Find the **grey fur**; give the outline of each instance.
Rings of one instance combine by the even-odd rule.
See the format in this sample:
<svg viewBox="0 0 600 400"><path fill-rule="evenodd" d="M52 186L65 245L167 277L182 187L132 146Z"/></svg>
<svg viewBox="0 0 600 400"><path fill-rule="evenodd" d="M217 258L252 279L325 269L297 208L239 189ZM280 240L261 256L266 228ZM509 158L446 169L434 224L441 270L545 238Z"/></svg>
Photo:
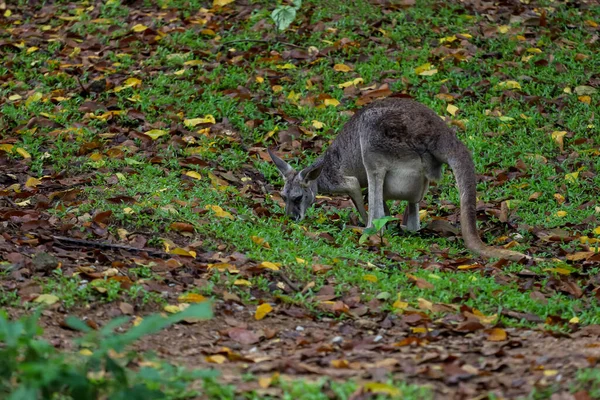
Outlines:
<svg viewBox="0 0 600 400"><path fill-rule="evenodd" d="M317 193L343 194L350 196L363 221L370 227L373 221L387 214L386 200L404 200L409 202L402 221L410 231L419 230L419 213L418 204L423 198L431 181L438 181L441 177L443 164L448 164L455 175L460 191L462 235L468 248L482 256L519 260L526 256L518 252L486 246L481 240L476 229L476 184L475 169L470 152L456 135L434 111L417 102L402 98L390 98L374 102L360 110L349 120L329 147L312 165L298 172L269 150L269 154L283 176L285 184L281 194L286 204L286 213L296 220L304 218L306 210L313 204ZM365 210L361 189L368 187L369 215Z"/></svg>

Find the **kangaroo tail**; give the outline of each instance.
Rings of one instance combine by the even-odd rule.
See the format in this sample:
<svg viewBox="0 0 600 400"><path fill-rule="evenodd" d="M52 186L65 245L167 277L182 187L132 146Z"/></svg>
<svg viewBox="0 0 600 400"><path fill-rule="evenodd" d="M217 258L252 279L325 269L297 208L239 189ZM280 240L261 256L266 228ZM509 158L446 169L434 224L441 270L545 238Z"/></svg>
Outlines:
<svg viewBox="0 0 600 400"><path fill-rule="evenodd" d="M486 245L479 236L476 224L476 177L474 164L470 153L467 147L455 136L453 132L449 132L453 138L448 137L447 147L442 150L439 158L438 154L434 154L437 158L447 162L454 174L459 188L460 197L461 225L463 239L467 248L476 253L487 258L500 258L517 261L529 257L524 254L510 250L497 248Z"/></svg>

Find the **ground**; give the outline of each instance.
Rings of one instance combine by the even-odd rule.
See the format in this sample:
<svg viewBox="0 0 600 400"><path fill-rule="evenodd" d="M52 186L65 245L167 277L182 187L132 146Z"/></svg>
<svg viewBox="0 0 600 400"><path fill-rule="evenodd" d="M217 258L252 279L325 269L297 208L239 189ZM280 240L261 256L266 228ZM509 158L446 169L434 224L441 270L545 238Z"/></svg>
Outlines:
<svg viewBox="0 0 600 400"><path fill-rule="evenodd" d="M127 322L120 334L157 313L175 315L193 304L212 304L213 317L201 320L189 318L134 343L127 357L111 352L132 374L154 364L151 351L168 363L194 369L221 371L219 378L190 380L190 392L168 395L172 398L365 398L374 397L462 399L485 398L577 399L600 398L600 374L596 370L600 349L600 205L600 139L597 122L600 79L600 7L597 1L338 1L272 2L160 0L156 1L0 2L0 304L13 322L42 306L42 337L77 366L97 343L82 345L66 318L78 315L95 333L123 315ZM267 153L269 147L295 167L306 166L325 150L348 118L359 108L384 97L409 97L428 105L453 128L472 153L477 170L477 223L484 242L533 256L518 262L485 259L466 250L460 236L459 195L449 170L420 203L422 231L410 234L399 227L404 204L390 204L393 217L382 234L366 233L347 198L323 194L301 223L286 218L279 190L283 182ZM0 379L0 396L25 379ZM173 378L187 382L183 368Z"/></svg>

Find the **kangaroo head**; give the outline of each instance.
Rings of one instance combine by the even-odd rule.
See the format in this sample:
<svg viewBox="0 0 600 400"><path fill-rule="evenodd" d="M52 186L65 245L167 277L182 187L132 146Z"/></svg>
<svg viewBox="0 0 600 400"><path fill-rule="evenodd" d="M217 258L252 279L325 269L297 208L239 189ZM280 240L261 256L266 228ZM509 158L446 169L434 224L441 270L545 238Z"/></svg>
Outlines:
<svg viewBox="0 0 600 400"><path fill-rule="evenodd" d="M317 185L316 180L320 175L323 165L322 163L314 164L298 172L286 162L277 156L269 149L267 149L269 155L280 172L284 179L284 186L281 192L281 196L285 203L285 213L296 221L300 221L304 218L306 211L315 201L317 190Z"/></svg>

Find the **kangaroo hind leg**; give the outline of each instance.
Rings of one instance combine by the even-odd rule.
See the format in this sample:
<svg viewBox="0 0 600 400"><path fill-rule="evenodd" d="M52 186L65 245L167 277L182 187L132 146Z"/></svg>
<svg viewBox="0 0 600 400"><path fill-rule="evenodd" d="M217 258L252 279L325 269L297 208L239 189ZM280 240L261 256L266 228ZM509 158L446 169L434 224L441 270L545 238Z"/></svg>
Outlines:
<svg viewBox="0 0 600 400"><path fill-rule="evenodd" d="M408 231L417 231L420 229L419 208L419 203L414 203L408 202L403 215L403 223Z"/></svg>

